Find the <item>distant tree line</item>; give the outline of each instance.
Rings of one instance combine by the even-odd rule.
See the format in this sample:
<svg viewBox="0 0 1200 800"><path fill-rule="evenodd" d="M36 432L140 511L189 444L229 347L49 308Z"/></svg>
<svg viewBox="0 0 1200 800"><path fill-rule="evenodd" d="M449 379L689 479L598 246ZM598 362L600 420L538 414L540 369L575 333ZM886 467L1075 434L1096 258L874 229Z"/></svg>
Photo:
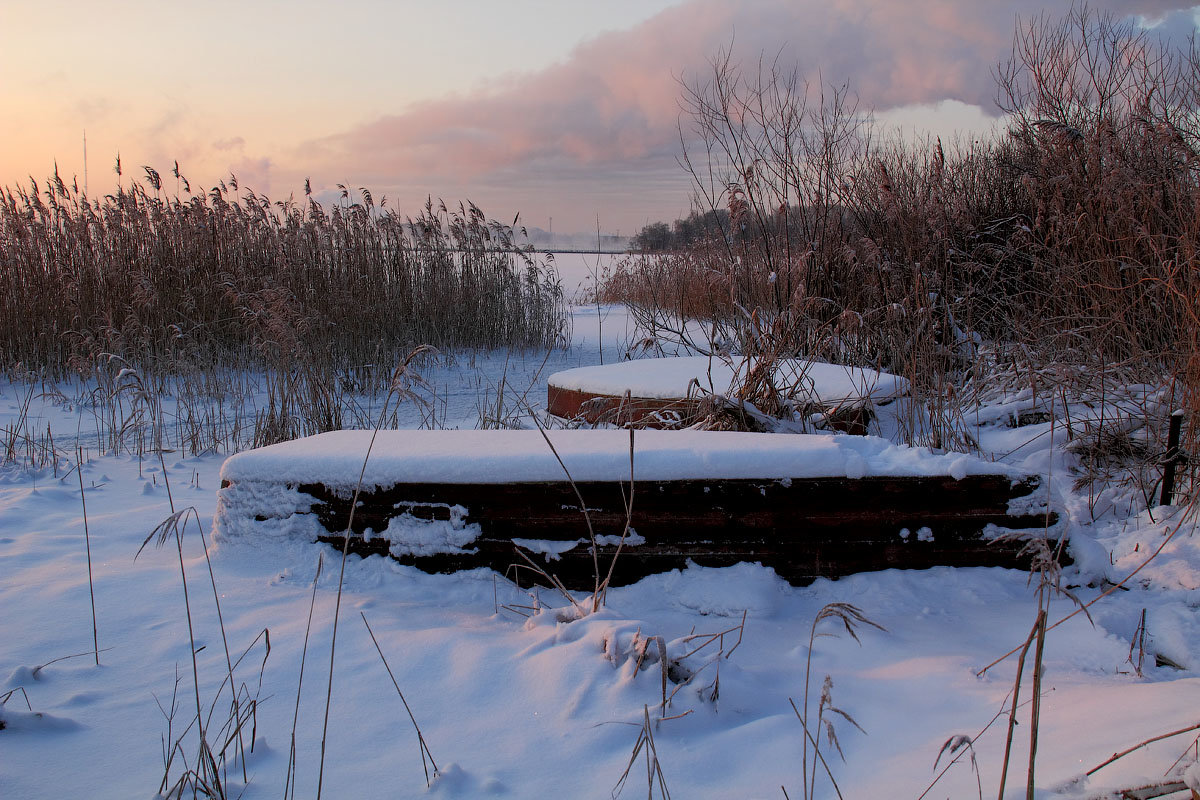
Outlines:
<svg viewBox="0 0 1200 800"><path fill-rule="evenodd" d="M723 209L694 211L685 218L675 220L671 225L660 221L651 223L640 229L630 242L630 249L636 252L668 252L684 250L706 239L728 237L730 230L730 216L728 210Z"/></svg>
<svg viewBox="0 0 1200 800"><path fill-rule="evenodd" d="M730 212L726 207L701 211L692 211L689 215L670 224L660 221L647 224L630 240L630 250L639 253L676 252L687 250L703 242L723 242L730 245L746 244L755 234L746 220L735 226L731 220ZM794 235L802 232L804 215L798 206L790 206L787 215L788 233Z"/></svg>

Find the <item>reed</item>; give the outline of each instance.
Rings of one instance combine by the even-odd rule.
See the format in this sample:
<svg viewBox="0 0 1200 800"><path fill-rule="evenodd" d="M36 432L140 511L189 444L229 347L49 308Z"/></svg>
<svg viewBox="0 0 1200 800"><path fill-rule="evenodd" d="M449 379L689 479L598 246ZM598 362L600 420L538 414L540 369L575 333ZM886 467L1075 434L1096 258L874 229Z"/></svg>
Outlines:
<svg viewBox="0 0 1200 800"><path fill-rule="evenodd" d="M647 799L653 800L656 790L661 800L670 800L670 794L662 768L654 738L654 728L649 717L648 706L643 707L643 720L639 727L638 735L627 765L611 792L613 799L621 795L636 764L639 754L644 754L647 784Z"/></svg>
<svg viewBox="0 0 1200 800"><path fill-rule="evenodd" d="M184 196L164 197L158 172L146 166L146 177L96 200L55 174L46 182L0 189L0 342L8 370L18 363L56 375L83 371L102 353L116 354L144 370L169 374L202 370L216 363L234 367L311 363L326 367L382 363L417 344L453 347L551 346L564 329L563 295L552 263L513 243L514 227L491 221L472 203L452 208L429 201L416 217L404 216L364 188L353 194L343 186L341 200L327 209L312 196L275 202L239 185L234 175L208 192L192 193L187 181Z"/></svg>
<svg viewBox="0 0 1200 800"><path fill-rule="evenodd" d="M603 300L625 302L650 335L701 352L726 350L752 361L798 357L886 369L908 377L915 397L904 438L937 447L970 446L959 420L972 397L965 389L1017 361L1034 371L1060 365L1085 381L1100 374L1169 388L1172 407L1200 413L1200 292L1197 247L1200 236L1200 124L1192 112L1200 98L1200 51L1173 49L1131 23L1075 5L1061 17L1041 16L1018 26L1011 56L995 76L998 101L1007 114L1002 131L986 139L963 142L897 140L874 129L846 86L813 87L771 62L743 68L719 52L706 79L683 87L685 157L681 161L693 179L695 212L669 232L661 224L636 239L647 248L618 267L597 291ZM1188 427L1185 450L1197 445L1197 433Z"/></svg>
<svg viewBox="0 0 1200 800"><path fill-rule="evenodd" d="M306 191L304 200L273 201L238 184L236 176L197 194L175 166L183 195L166 196L159 173L147 166L143 180L120 185L104 198L90 198L56 172L45 184L0 188L0 372L29 390L39 381L87 412L103 451L140 453L170 447L192 453L232 450L345 427L370 427L371 415L356 409L353 397L387 392L388 364L398 362L417 345L432 345L448 355L459 349L552 348L569 340L566 305L553 261L513 242L519 228L489 220L476 205L427 202L416 216L405 216L365 190L342 189L341 199L327 207ZM52 440L20 419L0 432L3 461L58 466Z"/></svg>

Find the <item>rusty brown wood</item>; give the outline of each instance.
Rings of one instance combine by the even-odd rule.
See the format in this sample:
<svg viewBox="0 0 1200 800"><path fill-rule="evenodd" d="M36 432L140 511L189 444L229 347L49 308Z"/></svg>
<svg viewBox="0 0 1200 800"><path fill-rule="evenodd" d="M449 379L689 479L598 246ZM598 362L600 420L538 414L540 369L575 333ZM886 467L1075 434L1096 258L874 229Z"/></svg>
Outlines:
<svg viewBox="0 0 1200 800"><path fill-rule="evenodd" d="M547 390L547 408L550 414L566 419L582 421L591 424L603 423L621 425L630 423L645 427L662 427L662 420L677 420L683 424L689 424L696 416L699 405L697 399L629 397L562 388L548 383Z"/></svg>
<svg viewBox="0 0 1200 800"><path fill-rule="evenodd" d="M699 398L655 398L616 395L564 388L547 384L547 410L559 418L593 424L631 425L646 428L677 428L693 424L699 420L701 404ZM805 410L805 416L816 413L823 414L825 427L854 435L867 435L874 413L871 403L864 401L828 408L813 406Z"/></svg>
<svg viewBox="0 0 1200 800"><path fill-rule="evenodd" d="M1009 503L1038 489L1037 477L1014 483L1006 476L980 475L963 477L891 477L736 480L638 481L631 526L646 543L626 546L613 573L615 585L684 566L689 562L718 567L746 561L763 563L794 584L887 568L924 568L941 565L1017 567L1027 562L1023 541L983 536L986 527L1036 532L1045 526L1055 535L1055 514L1010 515ZM503 572L520 560L513 551L513 538L569 542L587 540L587 527L570 483L565 482L482 484L403 484L363 489L354 518L350 549L362 555L389 553L389 543L378 537L364 539L365 530L383 531L391 519L407 513L422 519L449 519L451 505L466 508L465 523L480 525L481 535L469 546L473 552L424 556L398 555L397 560L434 572L487 567ZM578 485L597 535L620 536L625 523L624 487L619 482L583 482ZM341 546L349 515L349 498L318 483L296 487L313 498L312 510L328 533L318 538ZM572 588L586 588L594 582L591 549L582 543L545 566ZM616 546L600 546L597 551L606 565Z"/></svg>

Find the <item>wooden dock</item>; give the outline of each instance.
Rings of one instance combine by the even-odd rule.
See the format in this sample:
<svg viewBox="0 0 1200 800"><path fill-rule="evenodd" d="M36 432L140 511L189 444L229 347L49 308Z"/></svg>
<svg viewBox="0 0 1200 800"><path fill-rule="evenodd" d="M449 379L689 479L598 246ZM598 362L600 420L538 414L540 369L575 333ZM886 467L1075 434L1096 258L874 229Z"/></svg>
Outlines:
<svg viewBox="0 0 1200 800"><path fill-rule="evenodd" d="M613 573L615 586L693 563L711 567L758 561L793 583L889 568L920 569L939 565L1025 567L1024 542L1003 532L1058 536L1057 515L1045 505L1037 476L1019 476L965 456L924 455L875 440L850 437L653 431L636 434L630 531ZM304 440L233 457L224 471L217 523L224 536L295 530L301 535L341 547L349 529L351 553L387 555L432 573L488 567L504 574L523 561L516 546L571 588L588 589L595 580L588 521L598 538L597 556L605 572L625 529L630 492L628 438L626 431L554 431L552 439L568 468L579 474L573 486L537 431L398 432L377 445L381 462L369 468L351 521L350 508L355 486L345 479L351 459L304 458ZM491 465L478 469L452 462L461 447L487 447L493 448ZM445 437L450 456L435 458L436 433ZM338 445L331 440L310 445L325 456ZM715 475L725 453L731 476ZM871 474L905 472L895 465L909 463L916 474ZM362 445L362 437L343 437L344 444ZM785 457L788 444L797 450L790 463ZM505 475L505 450L513 466ZM406 434L420 441L402 446Z"/></svg>

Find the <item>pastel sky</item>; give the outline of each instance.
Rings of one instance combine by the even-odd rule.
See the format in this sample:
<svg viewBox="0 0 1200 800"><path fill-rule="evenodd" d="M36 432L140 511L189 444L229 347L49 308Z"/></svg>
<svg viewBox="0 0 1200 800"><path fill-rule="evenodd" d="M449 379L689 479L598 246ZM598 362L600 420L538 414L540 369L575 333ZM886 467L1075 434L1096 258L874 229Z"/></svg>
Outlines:
<svg viewBox="0 0 1200 800"><path fill-rule="evenodd" d="M128 179L149 164L167 175L176 159L194 186L209 186L233 172L243 185L277 199L300 191L307 176L317 192L332 192L337 183L366 187L408 212L430 195L452 202L470 198L496 218L511 219L519 210L523 223L564 232L596 229L631 233L649 221L678 217L688 211L689 183L677 160L680 81L701 76L713 53L730 45L745 64L776 52L817 80L848 81L881 121L941 134L986 130L994 120L992 69L1009 51L1016 19L1067 10L1067 0L538 0L413 2L409 0L207 0L185 3L172 0L0 0L0 184L10 185L59 170L84 182L83 139L86 130L89 188L94 196L116 187L112 166L119 151ZM1181 41L1196 28L1196 13L1188 4L1171 0L1093 0L1091 8L1140 17Z"/></svg>

